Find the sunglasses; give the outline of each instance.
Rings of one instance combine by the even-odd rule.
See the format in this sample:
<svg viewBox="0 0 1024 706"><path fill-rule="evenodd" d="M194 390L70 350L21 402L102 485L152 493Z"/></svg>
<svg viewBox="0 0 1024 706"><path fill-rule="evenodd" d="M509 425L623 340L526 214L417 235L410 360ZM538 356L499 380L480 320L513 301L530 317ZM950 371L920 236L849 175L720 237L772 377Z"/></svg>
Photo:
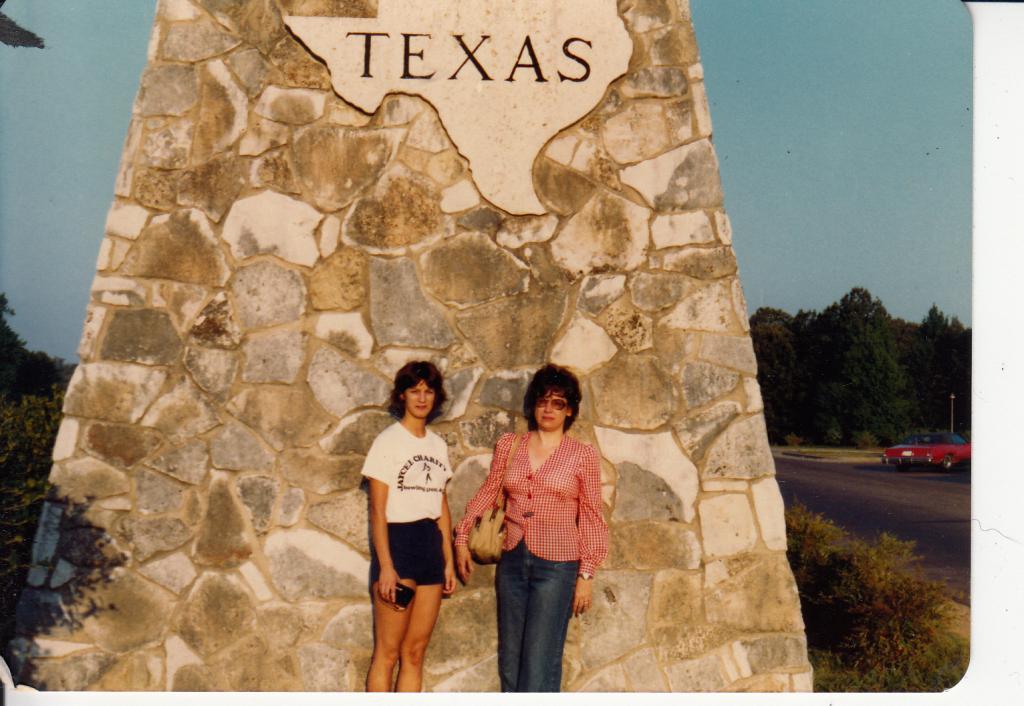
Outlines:
<svg viewBox="0 0 1024 706"><path fill-rule="evenodd" d="M545 397L547 398L538 399L535 404L535 408L540 409L544 407L547 407L556 411L563 411L567 409L568 403L566 399L553 397Z"/></svg>

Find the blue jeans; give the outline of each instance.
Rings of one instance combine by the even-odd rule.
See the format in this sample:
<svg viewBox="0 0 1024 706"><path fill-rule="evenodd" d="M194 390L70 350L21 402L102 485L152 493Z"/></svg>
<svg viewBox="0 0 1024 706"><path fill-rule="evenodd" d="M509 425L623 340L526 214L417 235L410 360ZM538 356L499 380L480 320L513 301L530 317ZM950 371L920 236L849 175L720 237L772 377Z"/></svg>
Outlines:
<svg viewBox="0 0 1024 706"><path fill-rule="evenodd" d="M498 666L502 692L560 692L563 650L569 622L578 569L578 561L555 562L543 559L531 553L523 539L513 550L503 553L495 575L498 610Z"/></svg>

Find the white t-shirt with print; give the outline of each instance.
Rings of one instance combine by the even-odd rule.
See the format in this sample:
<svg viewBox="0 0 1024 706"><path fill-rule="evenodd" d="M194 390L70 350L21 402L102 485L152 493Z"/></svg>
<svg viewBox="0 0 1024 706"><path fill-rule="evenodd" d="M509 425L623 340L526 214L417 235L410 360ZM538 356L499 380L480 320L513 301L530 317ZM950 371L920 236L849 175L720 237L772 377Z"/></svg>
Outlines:
<svg viewBox="0 0 1024 706"><path fill-rule="evenodd" d="M423 438L417 437L397 421L379 434L371 446L361 471L362 475L382 481L389 486L385 513L387 522L410 522L422 519L435 519L440 518L443 494L447 483L453 474L450 465L447 445L443 439L429 429Z"/></svg>

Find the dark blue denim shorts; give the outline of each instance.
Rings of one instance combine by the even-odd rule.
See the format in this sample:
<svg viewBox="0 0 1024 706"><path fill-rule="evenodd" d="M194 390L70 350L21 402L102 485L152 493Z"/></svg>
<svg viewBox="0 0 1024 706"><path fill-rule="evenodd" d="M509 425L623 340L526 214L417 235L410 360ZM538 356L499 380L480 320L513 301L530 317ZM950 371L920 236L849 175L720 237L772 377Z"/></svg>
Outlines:
<svg viewBox="0 0 1024 706"><path fill-rule="evenodd" d="M444 556L442 546L442 535L436 521L431 519L423 519L406 523L388 523L388 539L392 560L399 578L412 580L418 585L444 584ZM380 568L376 551L371 550L371 584L379 580Z"/></svg>

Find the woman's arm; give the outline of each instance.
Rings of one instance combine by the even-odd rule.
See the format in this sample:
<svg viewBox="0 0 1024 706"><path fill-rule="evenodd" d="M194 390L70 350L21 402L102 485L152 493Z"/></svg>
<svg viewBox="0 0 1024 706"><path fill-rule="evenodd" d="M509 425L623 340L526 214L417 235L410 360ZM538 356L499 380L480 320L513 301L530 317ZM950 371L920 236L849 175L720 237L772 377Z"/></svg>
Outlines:
<svg viewBox="0 0 1024 706"><path fill-rule="evenodd" d="M445 565L444 572L445 580L443 592L448 596L455 591L455 578L454 561L452 545L452 534L451 517L446 492L442 496L442 502L441 515L437 522L442 535L442 545Z"/></svg>
<svg viewBox="0 0 1024 706"><path fill-rule="evenodd" d="M592 578L597 568L608 555L608 529L603 514L600 481L600 460L595 450L588 446L584 453L579 476L579 486L578 524L580 539L580 563L573 601L573 613L578 616L590 609L592 602Z"/></svg>
<svg viewBox="0 0 1024 706"><path fill-rule="evenodd" d="M386 508L388 492L388 484L374 478L368 478L369 483L370 507L370 520L373 545L380 567L380 576L378 584L378 593L382 599L392 604L395 604L395 592L399 577L395 570L390 552L386 516Z"/></svg>
<svg viewBox="0 0 1024 706"><path fill-rule="evenodd" d="M488 475L484 482L473 497L467 504L464 515L456 528L454 542L456 554L456 563L459 575L463 581L468 581L473 571L473 566L468 547L469 532L478 518L494 504L515 435L510 433L502 436L496 443Z"/></svg>

